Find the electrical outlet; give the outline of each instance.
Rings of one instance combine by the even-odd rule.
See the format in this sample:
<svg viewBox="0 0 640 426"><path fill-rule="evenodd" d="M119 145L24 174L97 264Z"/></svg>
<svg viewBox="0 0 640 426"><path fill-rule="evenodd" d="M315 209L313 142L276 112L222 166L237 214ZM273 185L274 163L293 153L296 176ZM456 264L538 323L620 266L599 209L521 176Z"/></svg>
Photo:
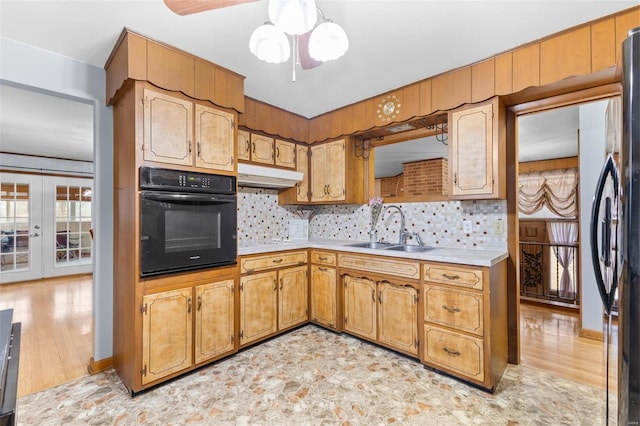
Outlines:
<svg viewBox="0 0 640 426"><path fill-rule="evenodd" d="M463 231L468 234L473 232L472 222L469 220L465 220L467 219L463 220Z"/></svg>
<svg viewBox="0 0 640 426"><path fill-rule="evenodd" d="M493 233L499 235L504 233L504 222L502 219L498 219L494 222L493 229Z"/></svg>

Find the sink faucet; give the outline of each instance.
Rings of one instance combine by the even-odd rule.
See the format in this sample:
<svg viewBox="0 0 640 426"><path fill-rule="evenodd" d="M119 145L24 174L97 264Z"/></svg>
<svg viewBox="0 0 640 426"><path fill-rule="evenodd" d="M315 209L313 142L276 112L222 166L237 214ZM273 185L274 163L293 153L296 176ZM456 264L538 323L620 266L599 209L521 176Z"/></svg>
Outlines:
<svg viewBox="0 0 640 426"><path fill-rule="evenodd" d="M407 233L407 231L405 227L405 217L403 212L399 206L394 205L390 205L385 208L385 211L388 211L392 209L396 209L399 213L401 217L400 223L399 238L399 244L404 244L406 239Z"/></svg>
<svg viewBox="0 0 640 426"><path fill-rule="evenodd" d="M399 206L394 205L390 205L386 207L385 211L392 209L396 209L399 213L401 217L400 224L399 237L399 241L398 243L402 245L406 245L406 240L411 237L415 237L417 243L420 247L422 244L421 238L417 232L411 232L406 228L405 223L405 218L404 213Z"/></svg>

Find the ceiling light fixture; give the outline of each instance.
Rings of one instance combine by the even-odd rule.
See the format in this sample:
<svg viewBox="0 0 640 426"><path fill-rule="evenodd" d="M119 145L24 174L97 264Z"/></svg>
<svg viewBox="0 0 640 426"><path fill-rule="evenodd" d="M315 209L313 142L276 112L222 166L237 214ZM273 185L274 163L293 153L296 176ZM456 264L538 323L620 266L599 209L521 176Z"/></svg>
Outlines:
<svg viewBox="0 0 640 426"><path fill-rule="evenodd" d="M290 56L290 48L293 53L293 81L295 81L295 66L302 58L303 62L303 69L309 69L328 61L337 59L345 54L349 46L348 38L343 28L326 17L322 11L317 8L314 0L268 0L268 13L270 21L257 28L252 34L249 41L249 49L257 57L265 62L278 64L287 61ZM289 43L288 35L292 36L292 43ZM322 16L318 22L318 12Z"/></svg>

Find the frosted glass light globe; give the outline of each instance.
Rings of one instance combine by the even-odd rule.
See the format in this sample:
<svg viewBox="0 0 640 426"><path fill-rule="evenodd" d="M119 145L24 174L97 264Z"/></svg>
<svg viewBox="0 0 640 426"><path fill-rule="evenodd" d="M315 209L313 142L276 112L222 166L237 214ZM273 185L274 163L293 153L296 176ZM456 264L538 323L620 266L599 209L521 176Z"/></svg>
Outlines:
<svg viewBox="0 0 640 426"><path fill-rule="evenodd" d="M268 13L270 21L277 27L286 33L292 35L301 35L311 30L314 26L317 20L317 13L315 0L269 0L268 7Z"/></svg>
<svg viewBox="0 0 640 426"><path fill-rule="evenodd" d="M288 37L271 23L266 23L255 30L250 37L249 46L250 51L258 58L269 63L281 63L287 61L290 55L290 47Z"/></svg>
<svg viewBox="0 0 640 426"><path fill-rule="evenodd" d="M309 53L312 58L324 62L337 59L346 53L349 46L349 42L345 31L337 24L329 20L325 20L316 27L311 34L309 40Z"/></svg>

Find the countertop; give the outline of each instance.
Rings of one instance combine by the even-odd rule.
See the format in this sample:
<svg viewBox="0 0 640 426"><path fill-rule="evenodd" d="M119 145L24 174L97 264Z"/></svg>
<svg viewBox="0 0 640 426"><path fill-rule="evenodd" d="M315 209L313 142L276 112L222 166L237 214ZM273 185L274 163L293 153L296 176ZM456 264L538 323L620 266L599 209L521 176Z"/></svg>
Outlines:
<svg viewBox="0 0 640 426"><path fill-rule="evenodd" d="M463 264L468 265L490 267L500 262L508 257L508 252L504 250L467 249L463 248L435 248L426 252L412 253L388 250L351 247L348 245L363 241L324 239L311 239L307 241L280 242L271 244L264 244L238 248L238 256L298 249L314 248L347 252L378 255L408 259Z"/></svg>

